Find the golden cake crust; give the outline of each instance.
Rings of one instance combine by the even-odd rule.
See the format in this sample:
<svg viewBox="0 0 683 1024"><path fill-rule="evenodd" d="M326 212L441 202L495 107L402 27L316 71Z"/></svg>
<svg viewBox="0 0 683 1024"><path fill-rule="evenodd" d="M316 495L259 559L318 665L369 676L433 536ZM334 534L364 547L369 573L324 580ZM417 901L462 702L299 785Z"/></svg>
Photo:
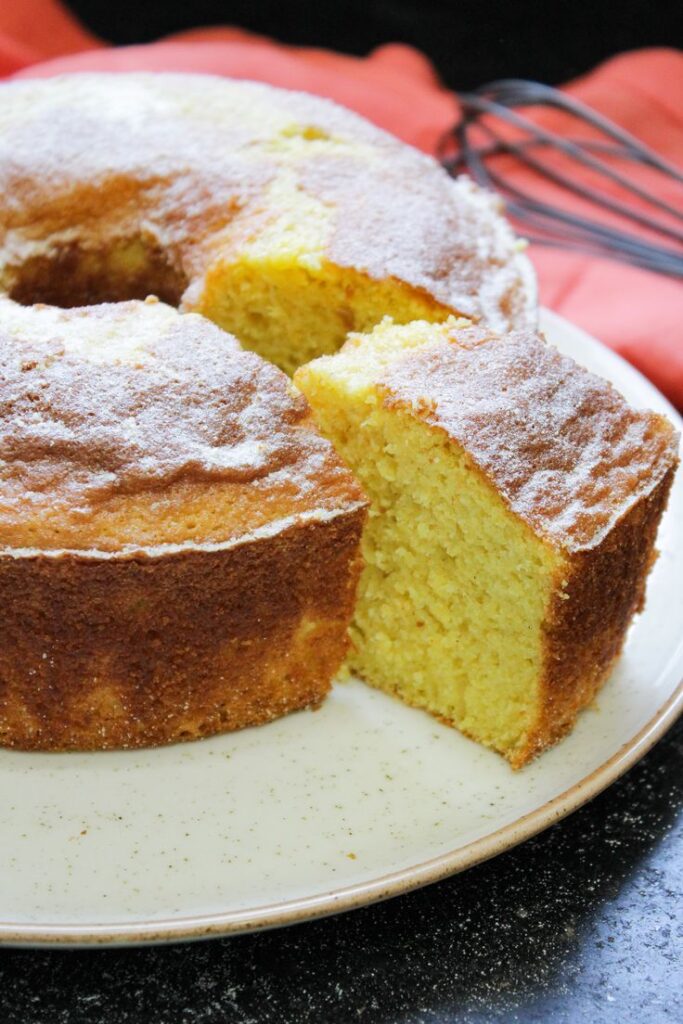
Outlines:
<svg viewBox="0 0 683 1024"><path fill-rule="evenodd" d="M78 555L15 557L0 554L0 599L3 609L3 643L0 649L0 745L29 750L91 750L151 746L182 741L259 724L298 709L319 705L347 651L347 631L359 571L358 546L364 516L361 510L326 521L294 524L272 536L251 539L219 551L186 550L158 557L138 555L108 559Z"/></svg>
<svg viewBox="0 0 683 1024"><path fill-rule="evenodd" d="M655 541L660 520L668 499L676 467L672 465L654 489L636 502L600 544L589 549L571 553L548 615L545 642L544 670L541 682L539 716L523 747L519 748L511 760L513 767L521 767L571 730L580 711L589 705L603 683L607 681L624 644L627 629L634 614L642 610L648 573L656 557Z"/></svg>
<svg viewBox="0 0 683 1024"><path fill-rule="evenodd" d="M292 195L314 203L319 216L307 226L306 259L315 254L338 266L356 269L376 280L400 280L440 305L502 330L536 321L534 276L495 199L464 178L454 181L431 159L328 101L257 84L193 75L69 75L44 81L10 83L0 87L0 195L12 200L0 200L0 282L16 299L76 305L102 301L97 258L84 271L78 249L105 256L112 247L144 240L146 265L137 284L129 265L121 296L109 264L105 291L108 299L142 297L150 291L171 302L181 298L185 309L200 308L205 277L215 259L236 256L274 226Z"/></svg>

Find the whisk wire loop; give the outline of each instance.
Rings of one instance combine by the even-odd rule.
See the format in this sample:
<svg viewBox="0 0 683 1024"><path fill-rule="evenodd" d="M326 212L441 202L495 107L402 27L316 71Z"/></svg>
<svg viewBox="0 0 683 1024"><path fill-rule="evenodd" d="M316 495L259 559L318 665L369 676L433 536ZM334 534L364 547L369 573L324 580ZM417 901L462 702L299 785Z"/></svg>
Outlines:
<svg viewBox="0 0 683 1024"><path fill-rule="evenodd" d="M499 191L510 214L524 229L533 228L538 234L526 232L530 240L544 245L555 245L591 255L607 256L672 276L683 277L683 231L674 222L683 220L683 190L680 207L636 182L615 165L616 161L647 166L678 185L683 184L683 173L643 143L599 113L559 91L539 83L511 79L491 83L459 97L462 113L459 121L443 140L442 162L452 175L465 169L481 184ZM677 244L682 248L662 245L564 207L544 202L512 180L495 158L506 154L541 177L600 211L606 211ZM558 108L592 131L591 137L561 135L544 127L515 109L534 106ZM591 178L610 182L610 193L581 181L576 174L577 164L591 172ZM640 203L634 206L614 195L614 186ZM647 213L645 205L667 215L671 222Z"/></svg>

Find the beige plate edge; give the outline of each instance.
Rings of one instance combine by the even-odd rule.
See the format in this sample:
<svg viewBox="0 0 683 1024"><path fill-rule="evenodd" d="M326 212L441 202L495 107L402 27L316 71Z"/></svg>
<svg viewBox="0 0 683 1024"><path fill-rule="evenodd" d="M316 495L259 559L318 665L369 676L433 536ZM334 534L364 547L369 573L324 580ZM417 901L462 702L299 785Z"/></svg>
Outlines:
<svg viewBox="0 0 683 1024"><path fill-rule="evenodd" d="M409 892L463 871L511 849L559 821L594 798L637 763L671 727L683 711L683 679L670 697L642 729L599 768L557 797L506 826L465 846L406 869L361 884L298 900L234 912L156 921L141 921L134 925L42 925L0 926L0 944L14 946L47 946L63 948L155 944L242 934L295 924L358 908Z"/></svg>

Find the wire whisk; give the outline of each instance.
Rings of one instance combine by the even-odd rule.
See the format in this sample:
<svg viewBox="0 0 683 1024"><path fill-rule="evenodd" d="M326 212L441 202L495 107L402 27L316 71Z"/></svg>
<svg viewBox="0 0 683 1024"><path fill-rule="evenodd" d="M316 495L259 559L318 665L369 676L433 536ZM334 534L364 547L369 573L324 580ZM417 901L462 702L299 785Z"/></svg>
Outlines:
<svg viewBox="0 0 683 1024"><path fill-rule="evenodd" d="M559 246L589 255L609 257L675 277L683 277L683 173L635 137L591 108L551 87L539 83L514 79L492 82L470 93L460 94L461 118L442 140L442 163L453 176L465 170L479 183L501 194L508 212L530 241L542 245ZM624 227L614 226L614 217L600 218L565 207L562 202L548 202L534 195L535 174L600 210L620 218ZM555 107L571 117L576 125L576 134L558 134L520 113L520 107ZM629 165L646 166L655 172L650 189L628 177ZM665 179L682 187L678 208L658 194ZM534 173L522 187L510 169L521 164ZM649 240L628 229L629 224L648 229ZM495 159L505 153L519 164Z"/></svg>

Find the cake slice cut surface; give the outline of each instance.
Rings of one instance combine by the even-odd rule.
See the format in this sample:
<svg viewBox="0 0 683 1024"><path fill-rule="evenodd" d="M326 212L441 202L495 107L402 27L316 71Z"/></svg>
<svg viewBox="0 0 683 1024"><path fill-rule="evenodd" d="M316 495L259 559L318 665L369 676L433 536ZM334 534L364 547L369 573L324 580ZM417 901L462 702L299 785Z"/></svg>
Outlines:
<svg viewBox="0 0 683 1024"><path fill-rule="evenodd" d="M351 337L339 354L314 361L298 371L294 380L312 404L320 427L356 474L373 503L363 539L364 567L352 634L351 668L371 683L429 711L506 756L517 768L568 731L580 709L590 702L620 652L631 616L642 606L646 576L654 556L654 539L676 464L675 433L665 417L633 410L610 385L584 370L529 332L497 336L454 319L439 325L420 322L398 327L386 320L370 335Z"/></svg>

